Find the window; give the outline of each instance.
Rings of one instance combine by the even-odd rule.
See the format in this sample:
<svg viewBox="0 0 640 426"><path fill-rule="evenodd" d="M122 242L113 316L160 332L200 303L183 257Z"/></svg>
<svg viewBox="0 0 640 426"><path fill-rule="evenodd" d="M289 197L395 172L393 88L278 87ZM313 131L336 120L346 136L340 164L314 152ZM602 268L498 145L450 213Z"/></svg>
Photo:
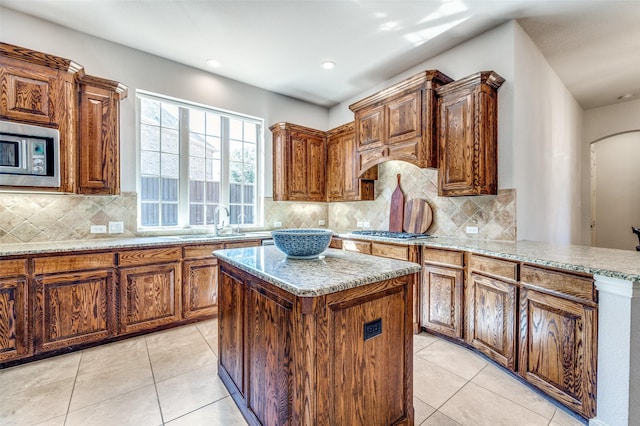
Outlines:
<svg viewBox="0 0 640 426"><path fill-rule="evenodd" d="M259 225L259 207L258 153L262 132L262 120L145 93L138 92L139 116L139 225L144 228L185 227L225 224Z"/></svg>

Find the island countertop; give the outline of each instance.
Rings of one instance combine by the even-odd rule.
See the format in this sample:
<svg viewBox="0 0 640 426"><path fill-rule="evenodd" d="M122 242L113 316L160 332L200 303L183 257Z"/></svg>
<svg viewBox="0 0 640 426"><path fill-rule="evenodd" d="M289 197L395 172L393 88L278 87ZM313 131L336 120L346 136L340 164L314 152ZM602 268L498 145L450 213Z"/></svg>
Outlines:
<svg viewBox="0 0 640 426"><path fill-rule="evenodd" d="M274 246L255 247L219 250L214 252L215 256L244 271L254 275L284 290L297 296L319 296L405 275L418 272L422 269L418 264L405 261L383 258L335 249L329 249L323 252L319 259L307 260L288 258Z"/></svg>

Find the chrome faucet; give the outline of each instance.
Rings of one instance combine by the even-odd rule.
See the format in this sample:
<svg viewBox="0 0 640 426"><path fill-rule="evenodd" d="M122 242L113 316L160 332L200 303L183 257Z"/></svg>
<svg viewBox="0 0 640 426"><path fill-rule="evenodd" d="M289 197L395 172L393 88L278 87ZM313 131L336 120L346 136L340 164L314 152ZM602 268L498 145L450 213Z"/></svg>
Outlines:
<svg viewBox="0 0 640 426"><path fill-rule="evenodd" d="M227 217L230 217L230 213L229 209L225 206L220 204L215 207L213 215L215 219L216 212L217 214L221 208L226 212ZM214 235L218 236L219 234L219 230L223 228L224 228L224 220L222 220L222 225L220 228L218 224L220 221L218 216L218 223L214 223Z"/></svg>
<svg viewBox="0 0 640 426"><path fill-rule="evenodd" d="M236 233L239 234L240 234L240 225L243 224L243 220L247 217L242 213L237 216L237 226ZM241 220L242 217L242 222Z"/></svg>

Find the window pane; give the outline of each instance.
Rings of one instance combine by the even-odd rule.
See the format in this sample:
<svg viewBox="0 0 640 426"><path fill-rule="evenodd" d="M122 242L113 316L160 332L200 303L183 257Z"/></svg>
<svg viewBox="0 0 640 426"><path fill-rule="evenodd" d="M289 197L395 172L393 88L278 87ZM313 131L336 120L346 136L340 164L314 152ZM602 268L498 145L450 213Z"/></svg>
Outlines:
<svg viewBox="0 0 640 426"><path fill-rule="evenodd" d="M206 197L207 203L211 203L218 204L220 200L220 183L218 182L207 182L206 185L207 192L206 193Z"/></svg>
<svg viewBox="0 0 640 426"><path fill-rule="evenodd" d="M256 124L254 123L248 122L244 122L244 141L249 142L255 143L256 141Z"/></svg>
<svg viewBox="0 0 640 426"><path fill-rule="evenodd" d="M162 196L161 201L178 201L178 179L162 179Z"/></svg>
<svg viewBox="0 0 640 426"><path fill-rule="evenodd" d="M217 136L221 136L221 118L218 114L206 113L206 131L207 135Z"/></svg>
<svg viewBox="0 0 640 426"><path fill-rule="evenodd" d="M150 200L155 201L159 200L159 193L160 179L155 177L141 177L141 200L145 201Z"/></svg>
<svg viewBox="0 0 640 426"><path fill-rule="evenodd" d="M193 109L189 109L189 127L191 132L199 133L204 134L205 132L205 112L201 110Z"/></svg>
<svg viewBox="0 0 640 426"><path fill-rule="evenodd" d="M255 183L255 164L245 163L243 167L243 179L244 183Z"/></svg>
<svg viewBox="0 0 640 426"><path fill-rule="evenodd" d="M233 184L233 183L229 185L230 189L230 193L229 197L230 203L242 203L242 185L240 184Z"/></svg>
<svg viewBox="0 0 640 426"><path fill-rule="evenodd" d="M237 224L239 215L242 213L242 206L238 205L230 205L230 224Z"/></svg>
<svg viewBox="0 0 640 426"><path fill-rule="evenodd" d="M241 140L242 140L243 126L243 122L240 120L231 118L229 121L229 135L230 139Z"/></svg>
<svg viewBox="0 0 640 426"><path fill-rule="evenodd" d="M189 223L192 225L204 225L204 205L200 204L190 204L190 218Z"/></svg>
<svg viewBox="0 0 640 426"><path fill-rule="evenodd" d="M161 121L161 126L166 128L179 129L179 109L177 105L162 102Z"/></svg>
<svg viewBox="0 0 640 426"><path fill-rule="evenodd" d="M140 135L141 149L146 150L150 150L155 151L159 150L160 144L160 128L155 126L145 125L141 125L140 130Z"/></svg>
<svg viewBox="0 0 640 426"><path fill-rule="evenodd" d="M162 226L176 226L178 223L178 204L162 204Z"/></svg>
<svg viewBox="0 0 640 426"><path fill-rule="evenodd" d="M206 225L212 225L217 224L216 218L214 216L215 208L218 206L214 205L207 205L206 208Z"/></svg>
<svg viewBox="0 0 640 426"><path fill-rule="evenodd" d="M244 203L247 204L253 204L254 202L254 192L255 187L252 185L246 185L243 187L244 197Z"/></svg>
<svg viewBox="0 0 640 426"><path fill-rule="evenodd" d="M162 171L161 175L164 177L177 179L179 176L179 156L174 154L161 153L161 163Z"/></svg>
<svg viewBox="0 0 640 426"><path fill-rule="evenodd" d="M189 154L192 156L205 157L205 140L202 134L192 133L191 132L190 137Z"/></svg>
<svg viewBox="0 0 640 426"><path fill-rule="evenodd" d="M253 206L244 206L243 210L244 212L244 216L243 220L244 220L243 224L253 224L254 222L254 218L253 214L254 210Z"/></svg>
<svg viewBox="0 0 640 426"><path fill-rule="evenodd" d="M141 224L144 226L159 226L159 204L141 203Z"/></svg>
<svg viewBox="0 0 640 426"><path fill-rule="evenodd" d="M239 162L243 161L243 146L242 142L238 141L230 141L229 146L229 159L232 161L237 161Z"/></svg>
<svg viewBox="0 0 640 426"><path fill-rule="evenodd" d="M206 137L206 154L207 158L211 158L220 159L221 147L221 139L218 137Z"/></svg>
<svg viewBox="0 0 640 426"><path fill-rule="evenodd" d="M160 155L158 152L146 151L141 151L141 174L145 175L160 176Z"/></svg>
<svg viewBox="0 0 640 426"><path fill-rule="evenodd" d="M156 126L160 124L160 102L158 101L147 99L141 99L141 124L151 124Z"/></svg>
<svg viewBox="0 0 640 426"><path fill-rule="evenodd" d="M230 162L229 168L230 170L230 183L242 183L243 181L243 170L242 163L236 162Z"/></svg>
<svg viewBox="0 0 640 426"><path fill-rule="evenodd" d="M169 153L178 154L179 151L178 132L177 130L168 129L162 128L162 152Z"/></svg>
<svg viewBox="0 0 640 426"><path fill-rule="evenodd" d="M200 202L200 203L204 202L204 195L205 181L196 181L192 180L190 183L190 188L189 197L191 202Z"/></svg>
<svg viewBox="0 0 640 426"><path fill-rule="evenodd" d="M205 158L191 157L190 162L189 171L190 179L195 180L205 180Z"/></svg>

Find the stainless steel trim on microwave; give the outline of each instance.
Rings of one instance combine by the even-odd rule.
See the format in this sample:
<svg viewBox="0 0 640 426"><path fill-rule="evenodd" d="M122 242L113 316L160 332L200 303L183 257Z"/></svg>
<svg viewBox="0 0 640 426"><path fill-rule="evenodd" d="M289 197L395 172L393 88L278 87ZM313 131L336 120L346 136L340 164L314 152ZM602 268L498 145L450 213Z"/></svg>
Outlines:
<svg viewBox="0 0 640 426"><path fill-rule="evenodd" d="M0 166L0 186L60 187L60 135L57 129L42 126L38 126L0 120L0 140L5 139L7 143L17 143L16 153L18 154L17 164L10 166ZM52 142L46 142L52 150L44 150L41 155L35 156L29 153L29 149L33 144L47 139ZM43 175L43 163L52 168Z"/></svg>

